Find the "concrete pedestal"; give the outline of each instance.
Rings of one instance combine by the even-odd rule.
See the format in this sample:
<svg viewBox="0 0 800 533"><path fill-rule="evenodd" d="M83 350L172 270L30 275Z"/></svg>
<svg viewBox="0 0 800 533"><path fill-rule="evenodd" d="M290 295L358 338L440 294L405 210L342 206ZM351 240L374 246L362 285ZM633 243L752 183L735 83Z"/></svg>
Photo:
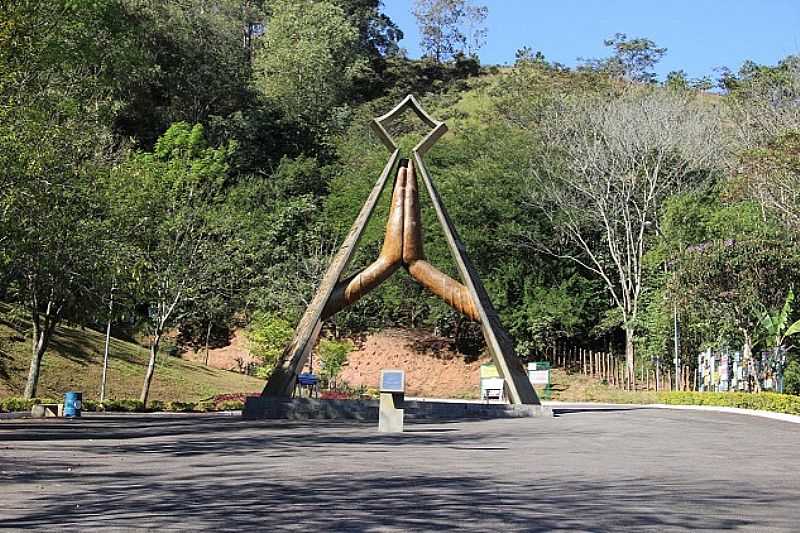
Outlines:
<svg viewBox="0 0 800 533"><path fill-rule="evenodd" d="M390 433L403 432L404 426L404 393L388 392L380 392L379 415L379 432L386 432Z"/></svg>

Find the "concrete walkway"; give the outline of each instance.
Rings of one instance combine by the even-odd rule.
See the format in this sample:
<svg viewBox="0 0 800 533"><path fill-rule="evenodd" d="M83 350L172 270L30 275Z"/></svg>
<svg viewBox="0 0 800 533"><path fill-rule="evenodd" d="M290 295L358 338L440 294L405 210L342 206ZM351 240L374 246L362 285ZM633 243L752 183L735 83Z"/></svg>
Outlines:
<svg viewBox="0 0 800 533"><path fill-rule="evenodd" d="M407 434L379 435L372 425L246 421L231 416L187 415L166 417L97 415L78 420L0 421L0 528L82 529L137 528L211 530L400 531L440 530L611 531L634 530L665 531L797 531L800 523L800 432L795 424L735 414L629 407L559 406L553 419L519 419L410 426Z"/></svg>

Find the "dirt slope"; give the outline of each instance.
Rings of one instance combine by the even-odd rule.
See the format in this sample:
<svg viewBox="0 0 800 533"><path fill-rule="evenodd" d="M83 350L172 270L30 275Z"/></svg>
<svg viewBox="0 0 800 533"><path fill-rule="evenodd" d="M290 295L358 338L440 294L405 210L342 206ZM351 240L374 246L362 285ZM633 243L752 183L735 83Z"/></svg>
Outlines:
<svg viewBox="0 0 800 533"><path fill-rule="evenodd" d="M479 366L490 359L485 357L469 361L461 354L451 349L448 342L444 339L420 332L400 330L388 330L367 336L348 357L347 363L340 376L341 380L354 387L362 386L377 388L381 369L401 369L405 371L407 392L408 395L442 398L477 398L479 394Z"/></svg>
<svg viewBox="0 0 800 533"><path fill-rule="evenodd" d="M250 363L258 363L258 358L250 354L245 331L241 329L235 329L227 346L209 349L208 358L208 366L214 368L239 372ZM201 348L197 352L190 349L180 354L182 358L188 360L201 363L205 363L205 350Z"/></svg>

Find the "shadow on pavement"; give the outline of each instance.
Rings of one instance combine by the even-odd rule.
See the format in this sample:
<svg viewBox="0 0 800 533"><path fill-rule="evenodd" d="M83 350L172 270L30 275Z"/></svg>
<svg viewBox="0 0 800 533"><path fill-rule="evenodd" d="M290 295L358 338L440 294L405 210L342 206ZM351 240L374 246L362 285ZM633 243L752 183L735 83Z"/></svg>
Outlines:
<svg viewBox="0 0 800 533"><path fill-rule="evenodd" d="M627 411L650 409L651 408L638 406L624 407L605 407L601 406L595 407L560 407L552 406L553 413L556 417L567 414L586 413L603 413Z"/></svg>
<svg viewBox="0 0 800 533"><path fill-rule="evenodd" d="M79 527L84 530L105 527L145 527L226 530L275 530L301 528L307 531L369 531L388 528L404 530L464 530L469 528L536 531L569 530L624 530L643 527L653 531L676 528L691 531L736 529L754 524L734 509L744 506L785 504L789 497L771 493L752 492L743 487L730 486L721 491L718 484L700 482L689 485L664 485L653 479L621 479L610 482L575 481L566 486L562 480L542 479L513 484L457 475L447 476L404 475L401 471L380 476L302 475L302 469L294 479L274 478L268 469L261 471L233 464L223 479L209 480L211 472L191 473L164 480L152 475L122 471L112 474L86 474L80 477L51 474L38 482L58 483L71 482L70 495L59 498L37 497L16 516L2 521L5 528Z"/></svg>
<svg viewBox="0 0 800 533"><path fill-rule="evenodd" d="M572 469L565 463L544 475L534 446L520 448L520 438L539 443L547 437L547 425L529 425L521 437L510 436L514 428L531 420L509 421L488 426L434 424L413 426L408 434L378 434L373 425L325 421L248 421L233 417L108 417L87 418L76 423L13 423L0 425L0 441L19 443L0 447L0 495L12 499L24 491L23 505L0 507L0 525L9 528L57 528L91 530L102 528L170 528L261 531L291 529L311 531L439 530L612 531L636 529L697 531L763 527L762 518L791 531L791 515L772 516L776 509L796 509L796 495L790 485L766 487L717 478L665 479L646 471ZM570 437L587 443L598 436L591 426L573 429ZM559 461L577 461L581 448L567 449ZM451 470L434 467L442 457L449 459ZM606 457L626 463L621 450ZM562 443L566 432L548 437Z"/></svg>

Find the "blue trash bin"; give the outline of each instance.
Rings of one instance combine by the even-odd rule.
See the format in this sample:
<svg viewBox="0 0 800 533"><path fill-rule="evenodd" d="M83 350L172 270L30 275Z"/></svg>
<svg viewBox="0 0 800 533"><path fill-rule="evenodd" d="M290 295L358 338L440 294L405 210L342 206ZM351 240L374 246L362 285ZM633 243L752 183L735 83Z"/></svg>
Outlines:
<svg viewBox="0 0 800 533"><path fill-rule="evenodd" d="M82 406L82 392L67 392L64 396L64 416L70 418L81 416Z"/></svg>

